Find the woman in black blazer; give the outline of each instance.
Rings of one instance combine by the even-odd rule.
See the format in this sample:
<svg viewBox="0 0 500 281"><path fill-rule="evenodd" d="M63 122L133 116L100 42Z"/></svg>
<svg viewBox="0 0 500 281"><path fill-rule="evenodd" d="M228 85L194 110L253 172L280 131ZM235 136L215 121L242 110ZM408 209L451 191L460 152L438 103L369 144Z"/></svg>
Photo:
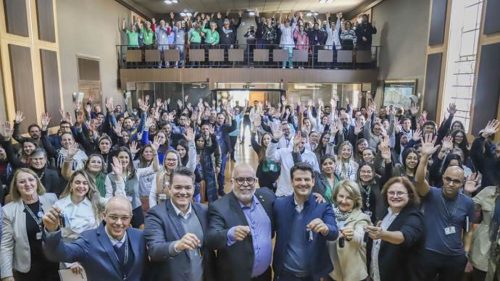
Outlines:
<svg viewBox="0 0 500 281"><path fill-rule="evenodd" d="M383 220L378 222L376 226L367 226L366 231L372 240L370 270L373 281L406 281L411 280L415 276L412 272L412 265L416 254L423 241L424 230L423 215L418 209L419 199L414 186L407 178L401 177L393 177L384 186L381 193L385 203L389 206Z"/></svg>

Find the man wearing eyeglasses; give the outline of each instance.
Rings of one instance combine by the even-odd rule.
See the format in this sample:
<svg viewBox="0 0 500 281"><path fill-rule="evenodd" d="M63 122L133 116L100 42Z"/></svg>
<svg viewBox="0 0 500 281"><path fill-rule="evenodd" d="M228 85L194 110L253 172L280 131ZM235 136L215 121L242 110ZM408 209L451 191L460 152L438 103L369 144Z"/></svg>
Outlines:
<svg viewBox="0 0 500 281"><path fill-rule="evenodd" d="M203 243L206 234L208 223L207 209L205 205L193 202L194 186L194 173L187 168L183 167L172 171L169 188L170 200L153 207L146 216L144 234L150 259L154 264L153 268L154 280L199 281L215 280L212 278L213 270L211 264L214 257L213 253Z"/></svg>
<svg viewBox="0 0 500 281"><path fill-rule="evenodd" d="M83 232L77 240L70 242L64 242L61 237L60 222L61 209L54 207L42 218L45 229L43 236L43 242L44 251L49 259L64 262L80 262L87 275L87 280L92 281L105 280L109 281L128 280L141 280L145 263L145 243L142 231L129 227L132 216L132 207L130 201L125 197L118 196L110 199L105 206L104 221L98 228Z"/></svg>
<svg viewBox="0 0 500 281"><path fill-rule="evenodd" d="M216 265L217 269L217 280L230 281L270 281L272 277L270 267L272 255L272 238L273 234L272 223L272 205L275 199L274 193L267 188L261 187L256 190L256 175L254 170L249 164L241 163L234 168L231 181L233 191L209 205L209 228L206 241L208 247L217 251Z"/></svg>
<svg viewBox="0 0 500 281"><path fill-rule="evenodd" d="M463 193L473 193L479 187L480 177L473 174L467 181L464 176L464 170L457 166L451 166L447 168L442 176L443 182L443 187L431 187L425 179L429 158L439 149L439 145L435 146L436 138L431 134L427 134L422 139L421 157L415 176L417 194L422 198L422 207L424 214L424 223L426 231L426 238L424 248L419 256L420 270L415 271L421 274L420 280L434 280L439 273L439 280L461 280L468 261L468 253L470 249L472 238L471 223L474 217L474 205L472 199Z"/></svg>

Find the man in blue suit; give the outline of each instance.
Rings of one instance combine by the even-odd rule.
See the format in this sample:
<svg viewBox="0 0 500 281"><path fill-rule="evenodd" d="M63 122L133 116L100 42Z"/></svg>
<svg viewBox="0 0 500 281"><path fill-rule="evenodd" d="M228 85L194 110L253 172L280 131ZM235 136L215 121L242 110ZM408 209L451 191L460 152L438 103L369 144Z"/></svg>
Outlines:
<svg viewBox="0 0 500 281"><path fill-rule="evenodd" d="M150 210L146 216L144 233L147 245L148 255L154 264L153 269L152 280L199 281L214 280L212 276L213 270L214 253L207 248L203 243L208 225L207 207L202 204L193 202L194 186L194 173L187 168L183 167L176 170L172 173L169 186L170 200L156 206Z"/></svg>
<svg viewBox="0 0 500 281"><path fill-rule="evenodd" d="M313 168L307 163L299 162L292 167L290 172L294 194L276 199L273 206L273 214L276 227L276 242L274 251L273 268L276 280L299 281L319 280L329 274L333 269L329 255L326 241L334 241L338 236L338 231L333 210L330 204L317 202L311 192L314 185L314 175Z"/></svg>
<svg viewBox="0 0 500 281"><path fill-rule="evenodd" d="M44 245L44 251L48 258L63 262L79 262L85 270L88 281L98 281L102 280L111 281L125 280L138 281L142 279L145 262L145 243L142 231L133 228L129 228L132 216L132 208L128 199L124 197L113 197L107 202L104 217L105 222L96 229L86 231L75 241L66 243L62 241L59 220L61 210L54 206L43 218L45 229L43 237Z"/></svg>

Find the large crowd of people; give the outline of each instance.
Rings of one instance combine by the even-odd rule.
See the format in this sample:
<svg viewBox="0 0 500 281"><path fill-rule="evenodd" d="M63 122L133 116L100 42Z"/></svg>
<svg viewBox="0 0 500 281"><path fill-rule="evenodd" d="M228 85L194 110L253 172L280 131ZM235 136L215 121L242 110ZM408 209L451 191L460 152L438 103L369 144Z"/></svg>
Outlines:
<svg viewBox="0 0 500 281"><path fill-rule="evenodd" d="M128 24L124 18L120 27L126 35L126 45L130 48L141 48L148 49L157 48L160 52L161 57L158 67L184 67L186 60L186 50L203 48L207 50L215 48L225 50L225 60L227 61L229 49L245 46L247 58L253 55L254 48L271 50L278 48L286 50L289 58L283 62L283 67L293 68L292 54L294 49L307 51L309 55L309 60L317 62L319 50L331 50L334 59L338 50L371 50L372 44L372 35L378 31L369 21L368 15L364 14L359 16L354 23L349 20L344 19L342 13L337 13L335 17L327 13L322 21L317 14L306 18L302 12L297 12L286 15L281 14L277 15L261 16L259 11L255 11L255 25L251 25L245 30L241 30L242 13L240 10L235 18L228 11L224 16L220 12L215 14L195 13L191 16L183 16L170 13L168 18L159 20L153 18L149 21L137 19L133 22ZM165 61L164 50L175 49L179 52L179 61ZM238 42L238 32L243 32L246 42Z"/></svg>
<svg viewBox="0 0 500 281"><path fill-rule="evenodd" d="M379 107L370 100L366 108L340 107L337 96L328 102L290 103L284 96L278 105L251 100L242 106L200 99L196 105L183 100L151 100L148 96L137 100L138 108L130 108L107 98L104 108L90 100L75 104L74 112L60 112L61 118L44 113L39 124L31 123L23 133L25 114L16 111L14 123L4 122L0 128L0 170L2 214L0 254L1 281L59 281L58 269L74 274L86 274L88 280L288 280L427 280L460 280L468 271L474 280L500 280L500 144L492 140L500 128L500 121L490 120L470 144L463 123L454 119L457 109L453 103L448 106L446 119L439 123L428 119L426 112L413 105L409 108ZM251 145L257 156L257 163L238 162L237 145ZM48 128L56 118L59 126Z"/></svg>

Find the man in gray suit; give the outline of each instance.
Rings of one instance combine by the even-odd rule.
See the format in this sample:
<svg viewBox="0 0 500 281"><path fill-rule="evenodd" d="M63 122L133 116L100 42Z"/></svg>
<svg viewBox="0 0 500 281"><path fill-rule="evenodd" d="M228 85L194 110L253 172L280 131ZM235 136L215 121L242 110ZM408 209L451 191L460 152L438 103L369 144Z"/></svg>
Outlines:
<svg viewBox="0 0 500 281"><path fill-rule="evenodd" d="M272 206L275 196L273 192L265 187L256 188L256 175L254 170L250 165L242 163L236 166L233 171L232 180L232 191L209 205L209 228L206 240L207 246L217 250L216 264L217 268L217 280L226 281L270 281L272 277L271 271L273 224L272 219Z"/></svg>
<svg viewBox="0 0 500 281"><path fill-rule="evenodd" d="M213 268L211 264L213 260L213 254L203 243L208 225L207 212L207 207L198 203L193 203L194 185L194 175L188 168L179 168L172 173L169 187L170 199L150 209L146 216L144 234L150 259L153 263L151 276L156 280L197 281L212 280Z"/></svg>

